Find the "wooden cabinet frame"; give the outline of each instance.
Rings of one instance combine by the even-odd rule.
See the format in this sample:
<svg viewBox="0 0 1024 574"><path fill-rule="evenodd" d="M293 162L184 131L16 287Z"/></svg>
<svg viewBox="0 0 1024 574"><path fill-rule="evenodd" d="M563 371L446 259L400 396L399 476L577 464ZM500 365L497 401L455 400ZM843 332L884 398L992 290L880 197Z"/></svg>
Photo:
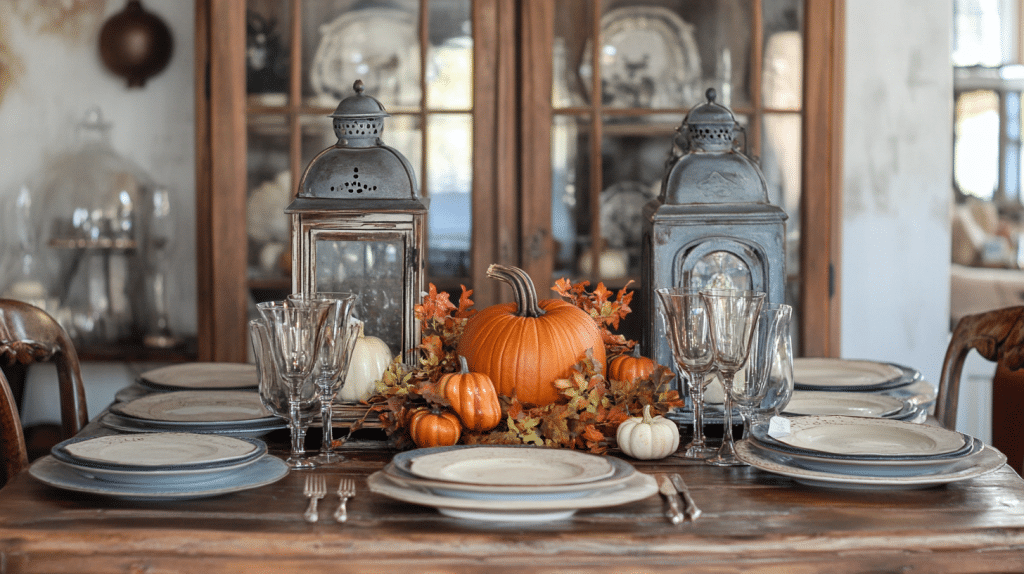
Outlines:
<svg viewBox="0 0 1024 574"><path fill-rule="evenodd" d="M474 134L471 279L478 308L503 300L501 288L484 274L493 261L520 265L535 277L549 277L553 266L550 192L551 56L554 5L549 1L472 0L474 43ZM200 361L245 361L248 355L247 316L248 287L247 274L246 185L245 0L196 0L196 36L195 40L197 275L198 348ZM801 331L802 355L835 356L839 349L839 283L843 62L844 0L805 0L805 71L804 78L802 252Z"/></svg>

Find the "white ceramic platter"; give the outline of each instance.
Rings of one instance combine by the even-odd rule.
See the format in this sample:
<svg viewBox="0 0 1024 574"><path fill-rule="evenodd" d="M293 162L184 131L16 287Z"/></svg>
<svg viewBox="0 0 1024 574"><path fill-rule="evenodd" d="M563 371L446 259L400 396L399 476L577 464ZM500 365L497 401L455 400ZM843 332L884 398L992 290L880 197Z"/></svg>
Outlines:
<svg viewBox="0 0 1024 574"><path fill-rule="evenodd" d="M856 360L829 358L795 358L794 363L794 379L796 384L808 387L824 387L835 388L840 387L861 388L874 387L900 380L904 375L904 371L895 365L887 363L864 360Z"/></svg>
<svg viewBox="0 0 1024 574"><path fill-rule="evenodd" d="M242 391L176 391L149 395L125 403L116 403L110 407L111 411L123 416L154 421L191 423L212 422L252 422L273 417L272 413L265 408L256 392Z"/></svg>
<svg viewBox="0 0 1024 574"><path fill-rule="evenodd" d="M49 456L42 457L30 466L29 474L38 480L55 488L128 500L184 500L208 497L248 490L276 482L287 475L289 468L283 461L271 455L265 455L244 468L213 480L196 483L188 481L161 482L141 484L125 484L87 477Z"/></svg>
<svg viewBox="0 0 1024 574"><path fill-rule="evenodd" d="M817 471L801 468L775 459L761 452L747 441L739 441L736 445L737 456L743 461L755 467L771 473L789 477L803 484L833 488L878 490L921 489L973 478L1001 468L1006 462L1006 456L993 448L983 447L978 453L934 473L915 476L858 476L832 472Z"/></svg>
<svg viewBox="0 0 1024 574"><path fill-rule="evenodd" d="M874 417L886 417L902 411L906 403L899 398L883 395L867 393L819 391L794 391L793 395L785 409L786 414L799 415L840 415Z"/></svg>
<svg viewBox="0 0 1024 574"><path fill-rule="evenodd" d="M262 449L256 441L207 434L185 433L137 433L128 435L111 435L65 441L55 446L54 449L81 463L128 469L134 469L209 466L231 464L252 457Z"/></svg>
<svg viewBox="0 0 1024 574"><path fill-rule="evenodd" d="M935 426L886 419L829 415L790 418L790 433L785 436L776 436L775 439L791 447L812 452L843 456L908 456L931 457L945 455L959 451L969 444L965 435Z"/></svg>
<svg viewBox="0 0 1024 574"><path fill-rule="evenodd" d="M569 519L578 509L614 506L640 500L659 492L653 477L639 472L623 483L594 491L588 496L584 497L537 500L488 500L441 496L428 490L400 485L379 470L367 478L370 491L402 501L436 508L443 514L454 517L480 521L515 522L533 522Z"/></svg>
<svg viewBox="0 0 1024 574"><path fill-rule="evenodd" d="M444 481L493 486L550 485L566 485L581 484L606 478L612 475L615 469L606 457L562 449L479 446L421 455L411 460L408 471L421 478Z"/></svg>
<svg viewBox="0 0 1024 574"><path fill-rule="evenodd" d="M871 460L812 456L775 448L752 437L749 441L760 453L778 462L801 468L838 474L870 476L913 476L936 473L962 462L968 457L978 454L984 447L984 442L972 438L972 446L959 456L951 457L881 460L875 459Z"/></svg>
<svg viewBox="0 0 1024 574"><path fill-rule="evenodd" d="M171 365L147 371L139 375L140 382L147 386L164 390L217 390L257 388L258 382L255 364L207 362L205 363L186 363Z"/></svg>

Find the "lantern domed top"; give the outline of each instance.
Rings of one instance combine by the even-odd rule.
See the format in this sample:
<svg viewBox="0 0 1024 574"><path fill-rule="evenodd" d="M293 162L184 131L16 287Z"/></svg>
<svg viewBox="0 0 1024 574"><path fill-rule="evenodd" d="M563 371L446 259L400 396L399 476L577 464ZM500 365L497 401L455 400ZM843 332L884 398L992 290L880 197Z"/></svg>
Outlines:
<svg viewBox="0 0 1024 574"><path fill-rule="evenodd" d="M379 101L365 94L363 80L357 80L353 86L355 94L342 100L331 117L338 143L320 152L309 164L299 183L298 198L311 198L357 200L411 200L419 204L416 178L411 163L397 150L384 144L381 138L385 118L390 116Z"/></svg>
<svg viewBox="0 0 1024 574"><path fill-rule="evenodd" d="M693 149L708 151L723 151L731 149L735 136L736 121L732 112L726 107L716 102L717 94L715 88L708 88L706 94L707 101L694 107L687 115L684 122L688 129L685 135Z"/></svg>

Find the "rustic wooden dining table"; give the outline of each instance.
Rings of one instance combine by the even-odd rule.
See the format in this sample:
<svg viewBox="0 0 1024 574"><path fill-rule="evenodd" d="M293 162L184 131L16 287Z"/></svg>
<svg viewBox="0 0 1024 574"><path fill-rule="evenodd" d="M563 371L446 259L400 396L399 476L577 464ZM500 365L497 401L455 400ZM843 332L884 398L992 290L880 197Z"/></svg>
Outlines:
<svg viewBox="0 0 1024 574"><path fill-rule="evenodd" d="M45 485L23 471L0 490L0 573L120 573L387 572L515 573L646 572L820 572L843 573L887 572L952 573L1024 572L1024 481L1009 466L970 480L919 490L865 491L812 487L750 467L714 467L673 457L653 462L632 461L641 472L679 472L703 513L698 521L673 525L666 517L666 502L658 495L620 506L580 511L568 520L536 523L484 523L444 516L434 509L397 501L369 491L366 477L383 467L395 453L372 441L354 441L343 449L346 460L334 467L292 472L275 484L206 499L154 502L129 501L64 491ZM331 494L321 502L321 521L312 524L303 520L305 477L311 472L325 475ZM329 518L338 502L333 492L342 476L354 478L359 491L349 504L349 521L340 525ZM284 442L270 442L272 453L284 456ZM82 433L107 433L94 421Z"/></svg>

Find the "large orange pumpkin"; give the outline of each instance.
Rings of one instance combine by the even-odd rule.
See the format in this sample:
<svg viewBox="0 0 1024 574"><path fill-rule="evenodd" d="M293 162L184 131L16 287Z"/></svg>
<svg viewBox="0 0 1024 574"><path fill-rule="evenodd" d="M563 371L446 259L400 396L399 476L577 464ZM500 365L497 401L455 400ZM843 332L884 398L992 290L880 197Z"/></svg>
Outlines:
<svg viewBox="0 0 1024 574"><path fill-rule="evenodd" d="M647 378L653 373L655 366L653 361L649 358L641 356L640 351L640 344L635 345L631 354L620 355L610 360L608 367L608 379L625 382L632 382L638 378Z"/></svg>
<svg viewBox="0 0 1024 574"><path fill-rule="evenodd" d="M461 372L445 374L439 381L439 390L449 401L461 420L465 428L477 431L487 431L497 426L502 417L501 406L493 383L486 374L470 372L465 357L459 356Z"/></svg>
<svg viewBox="0 0 1024 574"><path fill-rule="evenodd" d="M413 412L410 419L409 433L414 443L419 447L451 446L457 443L461 435L462 426L458 418L453 412L421 407Z"/></svg>
<svg viewBox="0 0 1024 574"><path fill-rule="evenodd" d="M488 375L499 393L506 396L515 395L521 402L536 405L546 405L558 400L559 394L552 383L558 379L568 377L572 368L587 350L592 350L594 362L603 369L606 357L602 336L594 320L584 311L562 299L539 300L533 283L523 269L494 264L487 269L488 276L505 282L512 286L515 302L495 305L482 310L468 319L457 348L458 354L465 357L471 371Z"/></svg>

